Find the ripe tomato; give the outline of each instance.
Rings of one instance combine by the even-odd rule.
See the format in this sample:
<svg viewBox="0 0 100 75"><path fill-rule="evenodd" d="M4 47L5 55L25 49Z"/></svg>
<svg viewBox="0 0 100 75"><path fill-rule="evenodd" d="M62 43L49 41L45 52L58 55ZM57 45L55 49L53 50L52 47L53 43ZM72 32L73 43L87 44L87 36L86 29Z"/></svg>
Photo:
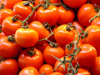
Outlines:
<svg viewBox="0 0 100 75"><path fill-rule="evenodd" d="M22 47L18 46L14 41L13 43L8 41L7 38L9 37L4 37L0 38L0 58L1 56L5 58L9 58L14 57L14 58L18 56L20 54L21 48Z"/></svg>
<svg viewBox="0 0 100 75"><path fill-rule="evenodd" d="M7 36L2 32L0 34L0 38L3 37Z"/></svg>
<svg viewBox="0 0 100 75"><path fill-rule="evenodd" d="M34 50L35 50L36 53L35 54L31 55L32 53L29 54L28 52L31 51L31 48L29 48L25 50L19 55L18 62L21 69L22 69L29 66L36 67L34 68L39 69L43 64L43 56L41 52L40 51L36 49L35 48L32 52L34 53Z"/></svg>
<svg viewBox="0 0 100 75"><path fill-rule="evenodd" d="M100 0L89 0L89 2L93 4L95 7L99 7L100 9Z"/></svg>
<svg viewBox="0 0 100 75"><path fill-rule="evenodd" d="M89 44L93 45L96 49L99 45L100 43L100 35L98 35L100 32L100 27L95 25L91 25L89 26L84 30L88 32L88 35L84 38L83 42ZM95 38L94 39L94 37L95 37Z"/></svg>
<svg viewBox="0 0 100 75"><path fill-rule="evenodd" d="M44 9L42 5L39 9L38 9L36 13L37 17L37 20L43 23L44 22L46 22L50 24L50 26L52 26L56 24L59 18L59 12L57 7L53 5L51 5L46 9Z"/></svg>
<svg viewBox="0 0 100 75"><path fill-rule="evenodd" d="M12 10L8 9L4 9L0 10L0 25L1 25L4 19L9 16L13 16L14 14Z"/></svg>
<svg viewBox="0 0 100 75"><path fill-rule="evenodd" d="M81 68L79 68L78 72L74 75L91 75L89 71L85 69ZM97 74L96 73L96 75L97 75Z"/></svg>
<svg viewBox="0 0 100 75"><path fill-rule="evenodd" d="M64 75L62 73L58 72L54 72L49 75Z"/></svg>
<svg viewBox="0 0 100 75"><path fill-rule="evenodd" d="M15 39L17 44L22 47L30 47L34 46L37 42L39 38L39 36L37 32L35 30L31 29L27 29L19 28L15 33Z"/></svg>
<svg viewBox="0 0 100 75"><path fill-rule="evenodd" d="M37 69L33 67L26 67L20 71L18 75L39 75L39 73Z"/></svg>
<svg viewBox="0 0 100 75"><path fill-rule="evenodd" d="M96 57L95 63L93 65L90 71L92 75L100 75L100 57Z"/></svg>
<svg viewBox="0 0 100 75"><path fill-rule="evenodd" d="M82 25L86 27L90 25L90 24L89 20L96 15L98 14L96 13L92 4L85 4L79 8L77 15L78 20ZM91 10L92 13L90 13Z"/></svg>
<svg viewBox="0 0 100 75"><path fill-rule="evenodd" d="M14 59L6 59L8 60L4 60L4 61L0 63L0 75L17 75L19 70L19 67L17 61Z"/></svg>
<svg viewBox="0 0 100 75"><path fill-rule="evenodd" d="M56 61L56 59L51 55L53 55L59 58L64 56L65 55L64 50L60 47L59 46L56 48L51 47L48 45L44 51L43 55L44 57L45 62L51 65L54 65ZM50 59L49 60L49 58L50 58Z"/></svg>
<svg viewBox="0 0 100 75"><path fill-rule="evenodd" d="M84 44L80 46L81 50L75 57L75 60L79 63L80 67L88 69L93 65L97 56L97 51L96 50L92 45L88 44ZM91 62L90 63L90 61L91 61Z"/></svg>
<svg viewBox="0 0 100 75"><path fill-rule="evenodd" d="M42 75L48 75L52 73L53 73L53 67L52 66L48 64L44 64L39 70L39 74L42 74L44 72L46 73Z"/></svg>
<svg viewBox="0 0 100 75"><path fill-rule="evenodd" d="M96 25L100 27L100 18L98 17L94 19L91 23L91 25Z"/></svg>
<svg viewBox="0 0 100 75"><path fill-rule="evenodd" d="M12 9L15 4L21 2L23 0L9 0L11 1L7 0L4 0L4 4L5 8Z"/></svg>
<svg viewBox="0 0 100 75"><path fill-rule="evenodd" d="M28 15L32 12L32 8L29 6L24 6L24 4L23 3L27 1L22 1L20 2L15 4L13 8L13 12L17 15L18 15L22 16L18 18L22 20L25 19L27 16L28 18ZM29 20L33 18L34 17L34 13L30 18ZM30 3L33 8L35 6L31 3Z"/></svg>
<svg viewBox="0 0 100 75"><path fill-rule="evenodd" d="M64 45L65 45L72 42L74 40L75 36L75 32L72 30L73 31L69 31L66 29L67 25L66 24L62 24L64 25L61 25L56 29L54 37L55 37L55 39L59 44Z"/></svg>
<svg viewBox="0 0 100 75"><path fill-rule="evenodd" d="M81 6L87 2L87 0L62 0L66 5L72 8L77 8Z"/></svg>
<svg viewBox="0 0 100 75"><path fill-rule="evenodd" d="M3 33L7 35L11 35L15 34L16 30L20 28L22 24L22 22L21 21L17 21L15 22L11 19L14 17L10 16L6 18L3 20L2 27L2 31L5 32Z"/></svg>
<svg viewBox="0 0 100 75"><path fill-rule="evenodd" d="M59 13L59 17L58 24L66 24L73 21L75 16L75 15L72 9L68 10L66 9L62 6L60 6L59 8L58 6Z"/></svg>

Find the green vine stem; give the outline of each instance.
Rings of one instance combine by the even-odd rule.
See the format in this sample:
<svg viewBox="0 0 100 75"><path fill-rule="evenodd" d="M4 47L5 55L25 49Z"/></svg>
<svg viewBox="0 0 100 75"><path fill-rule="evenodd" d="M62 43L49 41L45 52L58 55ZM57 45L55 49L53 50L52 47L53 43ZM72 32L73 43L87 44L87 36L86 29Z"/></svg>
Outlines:
<svg viewBox="0 0 100 75"><path fill-rule="evenodd" d="M10 42L15 42L15 36L13 35L9 36L8 36L7 40Z"/></svg>
<svg viewBox="0 0 100 75"><path fill-rule="evenodd" d="M4 4L0 4L0 10L3 9L4 9Z"/></svg>
<svg viewBox="0 0 100 75"><path fill-rule="evenodd" d="M0 59L0 63L3 63L1 62L5 61L5 57L4 59L1 55Z"/></svg>
<svg viewBox="0 0 100 75"><path fill-rule="evenodd" d="M30 51L28 51L28 55L32 56L36 54L36 49L35 51L32 47Z"/></svg>
<svg viewBox="0 0 100 75"><path fill-rule="evenodd" d="M13 15L12 21L14 22L18 21L22 21L17 18L21 17L19 15L15 15L14 17Z"/></svg>
<svg viewBox="0 0 100 75"><path fill-rule="evenodd" d="M0 34L2 31L2 25L0 25Z"/></svg>

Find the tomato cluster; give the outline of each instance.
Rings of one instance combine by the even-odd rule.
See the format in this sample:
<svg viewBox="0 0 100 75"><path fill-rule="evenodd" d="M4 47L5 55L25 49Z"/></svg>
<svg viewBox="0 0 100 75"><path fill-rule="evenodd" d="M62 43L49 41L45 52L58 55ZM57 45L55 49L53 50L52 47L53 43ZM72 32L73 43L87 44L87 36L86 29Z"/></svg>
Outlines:
<svg viewBox="0 0 100 75"><path fill-rule="evenodd" d="M100 34L99 36L100 30L100 0L0 0L0 75L100 75Z"/></svg>

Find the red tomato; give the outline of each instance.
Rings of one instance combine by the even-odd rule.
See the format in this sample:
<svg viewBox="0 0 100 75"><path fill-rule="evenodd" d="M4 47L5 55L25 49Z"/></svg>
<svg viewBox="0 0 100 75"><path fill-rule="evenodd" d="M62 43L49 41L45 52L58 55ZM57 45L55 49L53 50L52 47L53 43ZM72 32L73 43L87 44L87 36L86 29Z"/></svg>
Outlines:
<svg viewBox="0 0 100 75"><path fill-rule="evenodd" d="M95 63L93 65L91 69L92 70L90 70L92 75L100 75L100 57L96 57Z"/></svg>
<svg viewBox="0 0 100 75"><path fill-rule="evenodd" d="M9 16L13 16L14 14L12 10L8 9L4 9L0 10L0 25L1 25L4 19Z"/></svg>
<svg viewBox="0 0 100 75"><path fill-rule="evenodd" d="M84 38L83 42L89 44L93 45L96 49L99 45L100 43L100 34L99 36L100 31L100 27L95 25L91 25L89 26L84 30L88 32L88 35ZM94 37L95 37L95 38L94 39Z"/></svg>
<svg viewBox="0 0 100 75"><path fill-rule="evenodd" d="M0 63L0 75L17 75L19 70L19 66L16 60L14 59L8 59Z"/></svg>
<svg viewBox="0 0 100 75"><path fill-rule="evenodd" d="M64 75L62 73L58 72L54 72L49 75Z"/></svg>
<svg viewBox="0 0 100 75"><path fill-rule="evenodd" d="M66 24L73 21L75 16L75 15L72 9L68 10L66 9L62 6L60 6L59 8L58 6L59 13L59 17L58 24Z"/></svg>
<svg viewBox="0 0 100 75"><path fill-rule="evenodd" d="M20 28L22 24L22 22L21 21L17 21L15 22L11 19L14 17L10 16L6 18L3 20L2 27L2 31L5 32L3 33L7 35L11 35L15 34L16 30Z"/></svg>
<svg viewBox="0 0 100 75"><path fill-rule="evenodd" d="M19 15L22 17L19 17L21 20L26 19L31 12L32 12L32 8L29 6L24 6L24 4L23 3L27 1L22 1L20 2L15 4L13 8L13 12L17 15ZM29 20L31 20L34 16L35 12L30 18ZM30 3L33 8L35 6L31 3Z"/></svg>
<svg viewBox="0 0 100 75"><path fill-rule="evenodd" d="M53 55L59 58L64 56L65 55L64 50L60 47L55 48L48 46L47 45L46 49L45 49L43 54L45 62L51 65L54 65L56 61L56 59L51 55ZM50 59L49 60L49 58L50 58Z"/></svg>
<svg viewBox="0 0 100 75"><path fill-rule="evenodd" d="M52 73L53 73L53 67L52 66L48 64L44 64L39 70L40 75L41 74L44 72L46 73L44 74L42 75L48 75Z"/></svg>
<svg viewBox="0 0 100 75"><path fill-rule="evenodd" d="M7 58L16 57L20 54L21 48L22 47L18 46L15 42L10 42L6 39L9 37L3 37L1 38L0 39L0 57L3 56L1 57Z"/></svg>
<svg viewBox="0 0 100 75"><path fill-rule="evenodd" d="M54 37L55 35L55 39L59 44L64 45L65 45L72 42L74 40L75 36L75 32L72 30L73 31L69 31L66 29L67 25L66 24L62 24L64 25L60 25L56 30L55 33Z"/></svg>
<svg viewBox="0 0 100 75"><path fill-rule="evenodd" d="M90 24L89 20L96 15L98 14L96 13L92 4L84 4L83 7L82 5L78 11L77 16L78 20L82 25L86 27L90 25ZM92 13L90 13L91 10Z"/></svg>
<svg viewBox="0 0 100 75"><path fill-rule="evenodd" d="M3 37L7 36L2 32L0 34L0 38Z"/></svg>
<svg viewBox="0 0 100 75"><path fill-rule="evenodd" d="M39 50L35 49L34 49L36 53L31 56L31 54L27 53L32 50L29 48L25 50L19 55L18 61L20 68L23 69L23 68L31 66L37 68L35 69L39 69L43 64L43 56L41 52ZM35 52L33 51L32 51L33 53Z"/></svg>
<svg viewBox="0 0 100 75"><path fill-rule="evenodd" d="M18 75L39 75L39 73L37 69L33 67L26 67L20 71Z"/></svg>
<svg viewBox="0 0 100 75"><path fill-rule="evenodd" d="M100 0L89 0L89 2L93 4L95 7L99 7L100 9Z"/></svg>
<svg viewBox="0 0 100 75"><path fill-rule="evenodd" d="M100 18L98 17L94 19L91 23L91 25L96 25L100 27Z"/></svg>
<svg viewBox="0 0 100 75"><path fill-rule="evenodd" d="M88 44L84 44L80 46L81 50L75 57L75 60L79 63L80 67L88 69L93 65L97 56L97 51L96 50L92 45Z"/></svg>
<svg viewBox="0 0 100 75"><path fill-rule="evenodd" d="M56 24L59 18L59 12L57 7L53 5L51 5L46 9L44 9L42 5L39 9L38 9L36 13L37 17L37 20L43 23L44 22L46 22L50 24L50 26L52 26Z"/></svg>
<svg viewBox="0 0 100 75"><path fill-rule="evenodd" d="M78 72L74 75L91 75L89 71L85 69L81 68L79 68Z"/></svg>
<svg viewBox="0 0 100 75"><path fill-rule="evenodd" d="M22 47L30 47L34 46L37 42L39 38L39 36L37 32L35 30L31 29L27 29L19 28L15 33L15 39L17 44Z"/></svg>
<svg viewBox="0 0 100 75"><path fill-rule="evenodd" d="M87 2L87 0L62 0L66 5L72 8L77 8L81 6Z"/></svg>

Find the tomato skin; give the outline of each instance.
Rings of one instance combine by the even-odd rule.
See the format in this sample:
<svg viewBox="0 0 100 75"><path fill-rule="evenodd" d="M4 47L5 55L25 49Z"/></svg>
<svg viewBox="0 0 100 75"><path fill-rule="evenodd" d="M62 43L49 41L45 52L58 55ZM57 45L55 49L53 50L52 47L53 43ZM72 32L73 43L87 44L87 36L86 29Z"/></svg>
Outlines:
<svg viewBox="0 0 100 75"><path fill-rule="evenodd" d="M30 29L33 29L38 32L39 36L39 39L41 39L45 38L50 35L49 31L45 29L45 28L41 22L37 21L34 21L29 24ZM45 32L45 33L44 34L44 32Z"/></svg>
<svg viewBox="0 0 100 75"><path fill-rule="evenodd" d="M19 70L19 67L17 61L14 59L8 59L0 63L0 75L17 75Z"/></svg>
<svg viewBox="0 0 100 75"><path fill-rule="evenodd" d="M0 58L1 56L5 58L9 58L14 57L14 58L18 56L20 54L21 48L20 46L19 46L15 43L10 42L6 39L9 37L4 37L0 38Z"/></svg>
<svg viewBox="0 0 100 75"><path fill-rule="evenodd" d="M100 18L98 17L94 19L91 23L91 25L96 25L100 27Z"/></svg>
<svg viewBox="0 0 100 75"><path fill-rule="evenodd" d="M66 24L62 24L64 25L61 25L56 29L54 37L55 37L55 39L57 42L58 43L62 45L65 45L72 42L74 40L75 36L75 32L72 30L73 31L69 31L66 29L67 25Z"/></svg>
<svg viewBox="0 0 100 75"><path fill-rule="evenodd" d="M75 15L72 9L70 10L65 9L63 6L59 6L58 8L59 12L59 17L58 24L66 24L73 21L75 16Z"/></svg>
<svg viewBox="0 0 100 75"><path fill-rule="evenodd" d="M81 50L75 57L75 60L79 63L80 67L88 69L89 68L93 65L97 56L97 51L96 50L92 45L88 44L84 44L80 46ZM90 61L91 61L91 62L90 63Z"/></svg>
<svg viewBox="0 0 100 75"><path fill-rule="evenodd" d="M34 46L37 42L39 38L39 36L37 32L35 30L31 29L27 29L19 28L15 33L15 39L17 44L22 47L30 47Z"/></svg>
<svg viewBox="0 0 100 75"><path fill-rule="evenodd" d="M19 21L13 22L12 20L13 16L10 16L6 18L3 20L2 27L2 31L5 32L3 33L7 35L11 35L15 34L16 30L20 28L22 24L23 23Z"/></svg>
<svg viewBox="0 0 100 75"><path fill-rule="evenodd" d="M89 26L84 30L88 32L88 35L84 38L83 42L89 44L93 45L96 49L99 45L100 43L100 35L98 35L100 32L100 27L95 25L91 25ZM94 39L94 37L95 37L95 38Z"/></svg>
<svg viewBox="0 0 100 75"><path fill-rule="evenodd" d="M0 34L0 38L3 37L7 36L2 32Z"/></svg>
<svg viewBox="0 0 100 75"><path fill-rule="evenodd" d="M54 72L49 75L64 75L62 73L58 72Z"/></svg>
<svg viewBox="0 0 100 75"><path fill-rule="evenodd" d="M29 49L24 50L20 55L18 59L18 63L21 69L22 69L29 66L36 67L34 68L39 69L43 64L43 55L42 54L39 50L35 49L34 49L36 52L36 54L32 56L28 55L28 51L32 50L30 49L32 48L27 48Z"/></svg>
<svg viewBox="0 0 100 75"><path fill-rule="evenodd" d="M89 71L85 69L81 68L79 68L78 72L74 75L91 75Z"/></svg>
<svg viewBox="0 0 100 75"><path fill-rule="evenodd" d="M87 0L63 0L64 3L68 6L72 8L77 8L81 6L87 2Z"/></svg>
<svg viewBox="0 0 100 75"><path fill-rule="evenodd" d="M26 67L20 71L18 75L39 75L39 73L37 69L33 67ZM27 72L27 73L26 74L26 72Z"/></svg>
<svg viewBox="0 0 100 75"><path fill-rule="evenodd" d="M96 7L100 8L100 0L89 0L90 4L91 3Z"/></svg>
<svg viewBox="0 0 100 75"><path fill-rule="evenodd" d="M14 14L12 10L8 9L3 9L1 10L0 11L0 23L1 25L3 21L6 17L10 16L13 16Z"/></svg>
<svg viewBox="0 0 100 75"><path fill-rule="evenodd" d="M53 55L59 58L64 56L65 54L64 50L60 47L59 46L56 48L51 47L48 45L44 51L43 55L44 59L47 64L54 65L56 61L56 59L51 55ZM51 59L48 59L49 58Z"/></svg>
<svg viewBox="0 0 100 75"><path fill-rule="evenodd" d="M44 64L39 70L39 74L42 74L44 72L46 73L44 74L43 75L47 74L46 75L52 74L50 73L53 73L53 67L52 66L48 64Z"/></svg>
<svg viewBox="0 0 100 75"><path fill-rule="evenodd" d="M36 14L37 16L37 20L41 22L41 23L46 22L50 24L50 26L52 26L56 24L59 18L59 12L57 7L53 5L51 5L46 9L45 10L42 6L37 10Z"/></svg>
<svg viewBox="0 0 100 75"><path fill-rule="evenodd" d="M90 25L91 23L90 24L89 20L96 15L98 14L96 13L92 4L85 4L79 8L77 15L78 20L82 25L86 27ZM92 13L90 13L91 10Z"/></svg>
<svg viewBox="0 0 100 75"><path fill-rule="evenodd" d="M90 71L92 75L100 75L100 57L96 57L96 58L95 62Z"/></svg>
<svg viewBox="0 0 100 75"><path fill-rule="evenodd" d="M20 2L15 4L13 8L13 12L17 15L20 15L19 19L23 20L27 18L28 16L32 11L31 7L29 6L24 6L23 3L27 1L22 1ZM31 20L33 18L35 13L33 13L33 15L28 19ZM30 3L33 8L35 6L31 3Z"/></svg>

